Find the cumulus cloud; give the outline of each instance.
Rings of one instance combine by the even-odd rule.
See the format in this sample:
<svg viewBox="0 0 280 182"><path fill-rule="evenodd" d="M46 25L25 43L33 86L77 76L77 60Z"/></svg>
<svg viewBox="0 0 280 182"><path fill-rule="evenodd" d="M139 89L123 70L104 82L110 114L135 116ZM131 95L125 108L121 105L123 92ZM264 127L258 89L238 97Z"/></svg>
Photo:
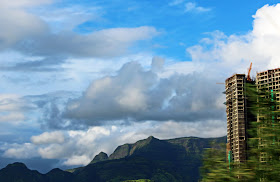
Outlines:
<svg viewBox="0 0 280 182"><path fill-rule="evenodd" d="M153 70L160 61L160 68L164 62L160 59L156 57L153 61L151 70L145 70L138 62L131 62L126 64L119 70L117 75L113 76L109 76L93 81L81 98L69 102L64 115L68 118L80 121L90 125L96 125L103 121L116 120L127 120L142 121L149 120L164 121L168 120L187 121L187 122L206 119L222 119L224 110L217 107L216 101L220 95L216 93L222 92L221 88L215 84L217 78L210 75L206 76L205 73L194 72L191 74L173 74L169 77L165 78L160 78ZM207 88L207 90L201 89L202 88Z"/></svg>
<svg viewBox="0 0 280 182"><path fill-rule="evenodd" d="M66 160L63 164L68 166L79 165L85 165L89 163L92 159L85 155L80 155L82 156L73 156L69 159Z"/></svg>
<svg viewBox="0 0 280 182"><path fill-rule="evenodd" d="M36 145L41 144L58 143L59 144L64 142L64 135L63 133L58 131L53 131L55 132L45 132L38 136L32 136L31 139L32 143L36 144L38 144Z"/></svg>
<svg viewBox="0 0 280 182"><path fill-rule="evenodd" d="M151 66L151 70L154 72L159 72L163 71L164 65L165 60L161 57L156 56L154 57L153 57Z"/></svg>
<svg viewBox="0 0 280 182"><path fill-rule="evenodd" d="M187 52L192 56L192 61L200 62L210 68L213 67L217 70L231 74L235 72L246 73L251 61L253 64L253 74L257 71L262 71L268 69L278 68L280 64L280 54L278 50L280 42L280 33L279 29L280 25L279 13L280 11L280 4L270 6L266 5L258 10L254 16L253 30L244 35L233 35L227 36L219 31L214 32L210 34L210 38L204 38L199 45L187 48Z"/></svg>
<svg viewBox="0 0 280 182"><path fill-rule="evenodd" d="M11 158L22 159L30 158L34 157L38 157L39 155L37 151L37 150L36 146L31 143L26 143L22 144L5 144L7 145L0 147L3 149L7 148L3 154L3 157Z"/></svg>
<svg viewBox="0 0 280 182"><path fill-rule="evenodd" d="M111 128L101 127L91 127L86 130L73 130L65 131L63 139L63 142L59 143L57 142L59 141L51 138L55 135L61 135L60 137L62 138L62 133L58 131L50 133L44 133L38 136L34 136L31 138L32 142L36 144L38 151L39 155L43 158L50 159L62 159L65 165L84 165L88 164L99 151L97 150L103 150L99 146L105 146L108 144L103 145L102 142L105 142L106 138L110 135L112 131L116 131Z"/></svg>
<svg viewBox="0 0 280 182"><path fill-rule="evenodd" d="M64 116L79 123L85 123L91 125L98 125L111 120L123 120L142 121L149 120L164 121L168 120L181 121L188 121L225 119L224 107L222 103L224 96L220 93L224 88L214 83L221 82L227 77L236 72L241 73L246 73L251 60L253 63L253 72L279 67L280 55L278 49L279 45L280 33L278 29L280 22L279 16L280 4L272 6L266 5L256 12L254 23L253 30L244 35L232 35L228 36L219 31L209 33L209 36L201 40L200 44L187 48L187 52L192 56L192 63L185 62L168 65L164 69L162 60L155 57L150 70L145 69L139 64L135 62L126 63L114 76L108 76L100 79L94 80L87 90L84 92L83 96L68 103ZM156 67L163 70L156 72Z"/></svg>

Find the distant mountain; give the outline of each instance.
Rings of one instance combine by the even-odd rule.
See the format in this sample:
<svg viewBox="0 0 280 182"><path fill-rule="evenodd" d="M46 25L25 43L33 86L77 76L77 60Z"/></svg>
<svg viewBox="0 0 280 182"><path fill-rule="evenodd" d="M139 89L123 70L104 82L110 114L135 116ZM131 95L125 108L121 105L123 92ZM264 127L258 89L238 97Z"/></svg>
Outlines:
<svg viewBox="0 0 280 182"><path fill-rule="evenodd" d="M72 173L63 171L57 168L52 170L46 174L42 174L35 170L31 170L26 167L25 164L21 163L14 163L8 165L4 168L0 170L0 181L3 182L61 182L66 181L70 182L74 179L74 175Z"/></svg>
<svg viewBox="0 0 280 182"><path fill-rule="evenodd" d="M92 164L103 161L108 160L108 155L105 153L104 152L100 152L99 154L94 157L94 159L89 163Z"/></svg>
<svg viewBox="0 0 280 182"><path fill-rule="evenodd" d="M160 140L151 136L146 139L137 142L133 144L125 144L118 147L116 149L110 156L103 152L99 153L87 166L65 171L58 169L54 169L46 174L41 174L37 171L29 170L23 163L17 163L11 164L0 170L0 182L6 182L59 182L117 182L142 179L148 179L155 182L175 182L198 181L199 177L199 168L202 164L202 156L203 150L217 144L226 142L226 137L214 138L205 138L189 137L166 140Z"/></svg>
<svg viewBox="0 0 280 182"><path fill-rule="evenodd" d="M37 171L33 170L29 170L23 163L15 163L7 165L5 168L4 168L0 170L0 181L3 182L45 182L45 180L44 176Z"/></svg>

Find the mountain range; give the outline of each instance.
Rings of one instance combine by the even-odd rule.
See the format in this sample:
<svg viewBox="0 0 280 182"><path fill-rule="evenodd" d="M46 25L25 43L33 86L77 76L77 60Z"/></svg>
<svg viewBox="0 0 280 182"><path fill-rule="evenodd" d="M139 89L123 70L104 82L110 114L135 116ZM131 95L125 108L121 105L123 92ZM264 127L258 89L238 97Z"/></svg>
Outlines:
<svg viewBox="0 0 280 182"><path fill-rule="evenodd" d="M105 152L100 152L87 166L64 171L57 168L52 170L45 174L42 174L35 170L28 169L23 163L13 163L0 170L0 181L3 182L120 182L124 181L129 182L135 181L170 182L187 182L198 181L200 177L199 170L202 164L203 153L204 149L226 142L226 137L212 138L206 138L188 137L165 140L160 140L151 136L146 139L138 141L133 144L125 144L117 147L113 153L109 156Z"/></svg>

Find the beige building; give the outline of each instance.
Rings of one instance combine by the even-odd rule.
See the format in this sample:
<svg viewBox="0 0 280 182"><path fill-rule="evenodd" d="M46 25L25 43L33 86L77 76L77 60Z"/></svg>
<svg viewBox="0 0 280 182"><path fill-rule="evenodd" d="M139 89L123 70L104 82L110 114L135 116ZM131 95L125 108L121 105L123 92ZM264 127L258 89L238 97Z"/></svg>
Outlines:
<svg viewBox="0 0 280 182"><path fill-rule="evenodd" d="M262 72L257 73L256 80L256 82L258 89L265 88L267 88L269 92L270 91L275 92L280 91L280 68L276 68L278 69L269 70ZM279 95L278 93L274 96L276 96L276 100L279 101Z"/></svg>
<svg viewBox="0 0 280 182"><path fill-rule="evenodd" d="M270 94L266 96L280 102L280 68L278 68L257 73L256 77L256 81L247 80L245 74L236 74L226 79L225 83L226 95L226 102L227 124L227 153L229 157L228 161L241 162L245 161L247 157L246 153L247 145L247 132L248 122L255 118L247 112L247 101L245 93L245 84L248 82L255 83L258 89L259 90L263 88L267 90ZM260 120L262 116L258 115L256 120ZM278 107L274 109L279 109ZM262 143L259 144L262 145Z"/></svg>
<svg viewBox="0 0 280 182"><path fill-rule="evenodd" d="M266 97L269 99L274 100L274 99L279 102L280 98L280 93L279 95L280 87L280 68L276 68L278 69L274 69L265 71L258 73L257 74L256 78L256 82L258 90L265 89L268 93ZM260 155L260 161L262 162L266 162L267 154L264 152L263 151ZM259 147L263 147L266 143L267 142L263 139L259 138ZM257 121L259 122L260 120L265 118L266 117L259 114L257 117ZM271 116L272 122L273 122L274 118L275 120L280 119L273 116ZM262 128L259 128L258 131L259 132L261 133L262 132ZM276 106L278 107L273 109L275 109L279 110L279 106Z"/></svg>
<svg viewBox="0 0 280 182"><path fill-rule="evenodd" d="M247 121L246 114L246 105L244 91L244 85L247 80L246 79L245 74L236 74L226 79L225 83L226 91L226 101L227 123L227 153L229 157L228 160L230 161L241 162L246 160L246 119Z"/></svg>

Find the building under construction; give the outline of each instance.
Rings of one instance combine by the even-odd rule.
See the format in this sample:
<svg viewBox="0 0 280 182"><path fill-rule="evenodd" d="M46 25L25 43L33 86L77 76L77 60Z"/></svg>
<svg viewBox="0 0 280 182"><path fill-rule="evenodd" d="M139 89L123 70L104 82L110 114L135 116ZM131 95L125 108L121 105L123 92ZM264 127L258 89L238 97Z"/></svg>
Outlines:
<svg viewBox="0 0 280 182"><path fill-rule="evenodd" d="M226 102L227 124L227 146L228 160L230 161L232 160L236 162L242 162L246 160L246 145L247 135L246 137L247 122L246 103L245 88L244 86L247 80L246 79L245 74L236 74L226 79L225 85L226 83Z"/></svg>
<svg viewBox="0 0 280 182"><path fill-rule="evenodd" d="M260 120L258 115L256 119L248 110L248 101L246 95L246 89L245 84L248 83L256 84L257 90L265 89L273 94L276 101L280 101L280 93L279 95L280 87L280 68L265 71L257 73L255 82L250 78L251 64L249 70L247 78L245 74L236 74L226 79L225 84L226 103L227 123L227 149L228 159L230 163L231 161L238 162L243 162L248 158L246 153L247 149L247 144L248 136L247 131L248 127L248 123L253 120Z"/></svg>

